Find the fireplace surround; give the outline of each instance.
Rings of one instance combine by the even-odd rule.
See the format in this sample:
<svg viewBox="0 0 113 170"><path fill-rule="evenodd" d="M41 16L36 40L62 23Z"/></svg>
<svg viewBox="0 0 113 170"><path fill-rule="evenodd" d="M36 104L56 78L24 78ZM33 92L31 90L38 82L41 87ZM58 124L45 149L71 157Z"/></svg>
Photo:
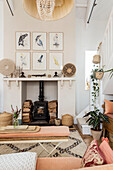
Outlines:
<svg viewBox="0 0 113 170"><path fill-rule="evenodd" d="M46 77L44 78L40 78L36 77L38 78L4 78L4 111L11 112L11 105L12 103L14 107L18 106L18 108L22 108L23 102L27 99L33 99L33 102L37 100L38 93L39 81L44 81L45 85L44 91L45 95L47 101L57 100L58 102L58 118L61 118L63 114L65 114L67 113L75 117L75 77L69 78L63 77L59 78L50 78ZM20 114L19 118L21 123L22 118L22 114Z"/></svg>

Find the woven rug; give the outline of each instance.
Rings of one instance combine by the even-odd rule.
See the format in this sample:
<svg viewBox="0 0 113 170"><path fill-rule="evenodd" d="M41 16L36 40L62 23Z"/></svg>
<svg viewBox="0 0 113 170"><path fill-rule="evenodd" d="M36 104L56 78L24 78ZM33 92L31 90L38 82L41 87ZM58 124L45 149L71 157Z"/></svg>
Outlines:
<svg viewBox="0 0 113 170"><path fill-rule="evenodd" d="M66 157L77 157L81 158L84 154L86 150L86 145L82 139L78 131L76 130L70 130L70 132L69 141L67 142L62 143L59 147L58 146L54 152L53 152L51 156L56 157L61 157L59 156ZM47 152L45 151L43 151L43 149L38 143L34 144L29 144L25 143L27 144L0 144L0 154L19 153L17 152L36 152L38 157L45 157L47 156ZM44 143L44 145L49 151L52 150L53 147L56 146L56 143Z"/></svg>

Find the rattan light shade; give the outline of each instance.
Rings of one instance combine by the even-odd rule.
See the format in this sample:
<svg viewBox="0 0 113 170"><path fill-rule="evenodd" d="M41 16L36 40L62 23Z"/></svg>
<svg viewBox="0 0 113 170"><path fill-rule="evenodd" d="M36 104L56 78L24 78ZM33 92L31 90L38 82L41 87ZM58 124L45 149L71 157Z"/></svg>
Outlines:
<svg viewBox="0 0 113 170"><path fill-rule="evenodd" d="M63 0L63 2L62 4L62 0L55 0L57 1L56 5L54 9L54 11L52 17L47 20L56 20L60 19L64 17L71 12L72 9L74 4L74 0ZM40 19L40 17L38 13L37 7L36 0L23 0L23 3L24 9L29 15L38 19ZM59 1L59 4L58 2Z"/></svg>

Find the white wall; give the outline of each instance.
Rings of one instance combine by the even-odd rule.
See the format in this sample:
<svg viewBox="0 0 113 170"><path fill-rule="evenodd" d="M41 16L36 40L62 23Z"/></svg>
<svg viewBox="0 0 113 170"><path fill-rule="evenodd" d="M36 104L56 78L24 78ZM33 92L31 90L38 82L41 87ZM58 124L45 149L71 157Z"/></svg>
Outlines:
<svg viewBox="0 0 113 170"><path fill-rule="evenodd" d="M17 0L19 1L15 1L14 6L15 6L14 17L11 16L6 4L6 2L4 6L4 57L7 58L11 59L15 62L15 51L16 53L15 44L15 32L18 31L26 31L35 32L33 31L42 32L63 32L64 34L64 51L63 49L64 57L63 59L65 65L67 63L71 63L75 64L75 16L76 7L74 6L71 12L67 16L62 19L56 21L46 22L38 20L30 16L24 11L22 3L24 1L20 0ZM69 82L65 82L63 87L60 91L60 95L61 107L59 105L60 111L59 110L60 115L66 113L70 113L75 116L75 83L72 83L72 87L70 89L69 86ZM12 86L8 87L5 81L4 84L4 110L6 111L10 111L10 107L11 105L21 107L21 104L19 104L20 99L21 101L20 92L20 85L18 88L15 84L15 82L10 85ZM47 57L47 71L42 72L44 73L53 75L55 71L49 71L49 56L48 54ZM30 70L32 71L26 71L25 74L39 74L39 72ZM47 53L49 54L49 48L48 46ZM33 52L32 47L30 51L31 53ZM72 101L69 100L72 99Z"/></svg>
<svg viewBox="0 0 113 170"><path fill-rule="evenodd" d="M11 59L15 62L15 51L16 53L15 44L15 32L18 31L25 31L36 32L34 31L41 32L63 32L64 34L64 50L62 51L64 54L63 63L65 64L69 62L73 62L71 63L75 64L75 15L76 7L74 6L71 12L67 16L62 19L56 21L52 21L48 22L42 21L32 17L25 12L23 8L23 1L21 0L14 2L15 9L14 13L14 17L12 17L6 3L4 3L4 47L4 57L7 58L7 57ZM47 69L46 73L54 74L54 71L49 71L48 64L49 66L49 54L47 57ZM38 73L36 71L32 71L32 68L30 71L26 71L26 74ZM49 41L47 44L47 53L49 53ZM31 42L31 49L29 52L33 53L32 46L32 40ZM32 54L31 57L32 59Z"/></svg>
<svg viewBox="0 0 113 170"><path fill-rule="evenodd" d="M85 25L84 20L80 19L76 19L76 65L77 69L76 78L76 115L80 113L89 103L89 91L86 91L85 88L85 51L88 50L93 50L91 51L97 50L97 48L99 44L102 40L106 25L106 21L94 21L94 20L90 22L89 26L86 29Z"/></svg>
<svg viewBox="0 0 113 170"><path fill-rule="evenodd" d="M3 1L0 1L0 59L4 58L3 57ZM3 85L2 76L0 73L0 112L4 111L3 110Z"/></svg>

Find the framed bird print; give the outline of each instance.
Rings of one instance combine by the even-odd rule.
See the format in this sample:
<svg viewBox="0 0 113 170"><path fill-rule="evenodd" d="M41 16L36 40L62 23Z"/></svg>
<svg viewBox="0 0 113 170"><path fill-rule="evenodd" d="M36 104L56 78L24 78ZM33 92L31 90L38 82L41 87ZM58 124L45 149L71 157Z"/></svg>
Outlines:
<svg viewBox="0 0 113 170"><path fill-rule="evenodd" d="M63 53L50 53L49 60L49 70L62 70L63 66Z"/></svg>
<svg viewBox="0 0 113 170"><path fill-rule="evenodd" d="M32 42L33 46L33 50L46 51L47 49L47 42L46 44L47 38L47 33L37 32L33 32L33 36L32 34L33 38L33 44Z"/></svg>
<svg viewBox="0 0 113 170"><path fill-rule="evenodd" d="M62 33L49 33L50 49L52 51L58 51L56 50L61 51L63 51L64 46L63 48L64 44L64 34Z"/></svg>
<svg viewBox="0 0 113 170"><path fill-rule="evenodd" d="M20 68L19 67L23 70L30 70L30 65L31 61L30 54L29 52L16 52L16 68Z"/></svg>
<svg viewBox="0 0 113 170"><path fill-rule="evenodd" d="M30 50L30 32L16 32L16 50Z"/></svg>
<svg viewBox="0 0 113 170"><path fill-rule="evenodd" d="M46 70L46 53L42 53L44 52L40 53L33 53L32 58L32 68L35 72L36 69L37 71L40 70Z"/></svg>

